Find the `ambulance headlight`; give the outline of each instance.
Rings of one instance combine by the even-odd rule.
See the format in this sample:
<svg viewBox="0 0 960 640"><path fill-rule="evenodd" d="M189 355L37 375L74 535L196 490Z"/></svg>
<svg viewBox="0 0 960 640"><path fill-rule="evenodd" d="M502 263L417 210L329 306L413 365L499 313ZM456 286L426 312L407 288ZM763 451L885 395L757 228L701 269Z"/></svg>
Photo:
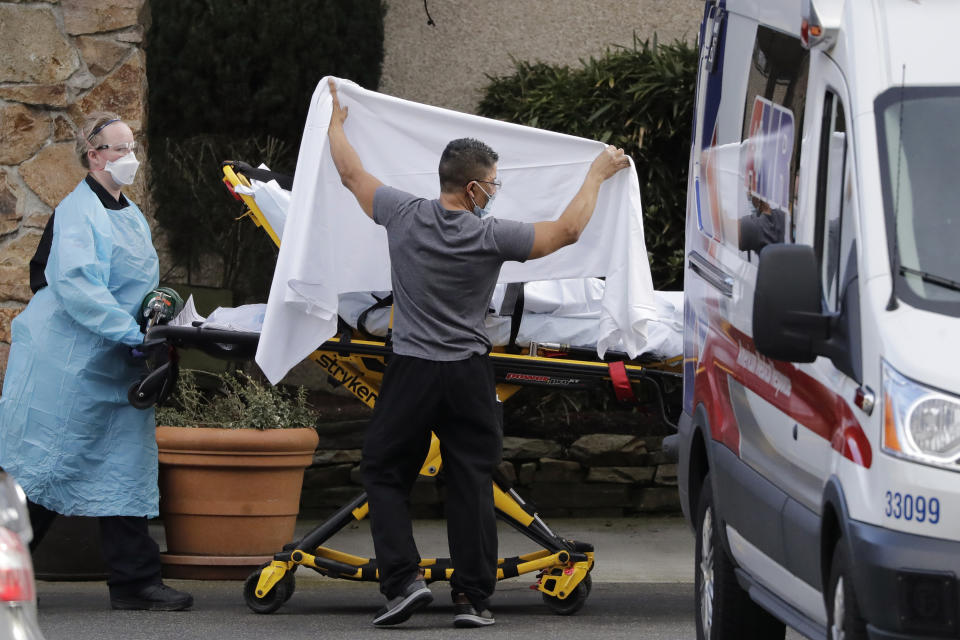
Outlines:
<svg viewBox="0 0 960 640"><path fill-rule="evenodd" d="M887 453L913 459L924 463L960 470L956 464L960 456L960 398L930 388L908 379L884 362L883 373L884 414L883 449Z"/></svg>

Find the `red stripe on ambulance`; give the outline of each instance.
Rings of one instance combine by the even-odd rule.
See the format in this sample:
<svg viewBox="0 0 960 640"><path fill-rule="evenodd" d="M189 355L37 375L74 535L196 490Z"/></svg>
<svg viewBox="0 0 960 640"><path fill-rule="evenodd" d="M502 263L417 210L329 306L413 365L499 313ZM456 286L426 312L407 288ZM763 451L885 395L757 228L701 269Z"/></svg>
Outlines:
<svg viewBox="0 0 960 640"><path fill-rule="evenodd" d="M712 436L740 455L740 434L727 389L727 376L732 377L807 429L829 441L833 449L857 464L869 469L872 463L872 449L862 427L842 397L812 377L791 364L768 359L758 353L751 338L728 324L724 324L724 334L713 330L707 332L706 343L696 376L694 403L709 407Z"/></svg>

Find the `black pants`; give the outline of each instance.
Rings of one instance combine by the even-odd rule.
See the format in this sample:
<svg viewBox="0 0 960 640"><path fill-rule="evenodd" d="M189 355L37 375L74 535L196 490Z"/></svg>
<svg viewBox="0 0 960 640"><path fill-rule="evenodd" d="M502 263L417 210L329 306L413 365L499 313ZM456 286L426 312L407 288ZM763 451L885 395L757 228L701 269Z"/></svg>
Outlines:
<svg viewBox="0 0 960 640"><path fill-rule="evenodd" d="M134 593L146 586L161 583L161 569L159 547L149 534L147 517L119 516L104 516L98 518L100 528L103 557L108 567L108 585L112 596L120 596ZM33 553L59 514L28 500L28 508L34 535L29 550Z"/></svg>
<svg viewBox="0 0 960 640"><path fill-rule="evenodd" d="M413 536L409 507L409 495L428 451L431 429L438 435L447 490L446 507L449 550L454 569L451 586L454 593L464 593L478 608L485 607L496 586L497 536L492 486L492 472L502 455L502 417L496 395L492 364L486 356L474 356L462 361L441 362L394 355L387 368L371 422L368 427L363 450L363 477L370 507L371 528L380 576L380 591L389 598L395 597L415 578L420 558Z"/></svg>

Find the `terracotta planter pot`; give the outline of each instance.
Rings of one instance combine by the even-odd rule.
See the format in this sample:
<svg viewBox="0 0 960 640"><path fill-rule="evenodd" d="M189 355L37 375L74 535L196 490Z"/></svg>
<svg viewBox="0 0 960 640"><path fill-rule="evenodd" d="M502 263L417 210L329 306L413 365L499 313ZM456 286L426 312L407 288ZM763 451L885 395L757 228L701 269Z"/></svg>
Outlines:
<svg viewBox="0 0 960 640"><path fill-rule="evenodd" d="M35 575L37 579L51 581L74 581L105 580L107 576L107 569L102 555L99 523L97 517L69 516L58 515L41 542L32 554Z"/></svg>
<svg viewBox="0 0 960 640"><path fill-rule="evenodd" d="M198 579L242 579L293 539L305 467L311 464L318 439L314 429L242 429L188 428L159 426L156 431L159 450L160 513L165 527L167 552L162 555L165 576Z"/></svg>

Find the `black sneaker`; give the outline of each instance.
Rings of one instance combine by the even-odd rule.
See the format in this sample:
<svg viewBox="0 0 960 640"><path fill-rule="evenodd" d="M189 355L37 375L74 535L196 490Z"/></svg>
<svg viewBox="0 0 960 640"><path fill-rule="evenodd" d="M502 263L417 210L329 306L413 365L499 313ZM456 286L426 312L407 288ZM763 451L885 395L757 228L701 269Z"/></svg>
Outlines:
<svg viewBox="0 0 960 640"><path fill-rule="evenodd" d="M134 593L123 595L111 596L112 609L131 610L164 611L177 611L190 608L193 604L193 597L188 593L182 592L163 584L156 584L145 587Z"/></svg>
<svg viewBox="0 0 960 640"><path fill-rule="evenodd" d="M495 620L490 610L485 608L478 613L474 605L470 603L464 604L455 604L454 626L458 628L471 628L489 626L495 624Z"/></svg>
<svg viewBox="0 0 960 640"><path fill-rule="evenodd" d="M409 619L412 614L430 604L433 600L433 596L423 579L418 578L412 582L397 596L389 600L386 605L379 611L373 621L374 626L387 626L401 623Z"/></svg>

